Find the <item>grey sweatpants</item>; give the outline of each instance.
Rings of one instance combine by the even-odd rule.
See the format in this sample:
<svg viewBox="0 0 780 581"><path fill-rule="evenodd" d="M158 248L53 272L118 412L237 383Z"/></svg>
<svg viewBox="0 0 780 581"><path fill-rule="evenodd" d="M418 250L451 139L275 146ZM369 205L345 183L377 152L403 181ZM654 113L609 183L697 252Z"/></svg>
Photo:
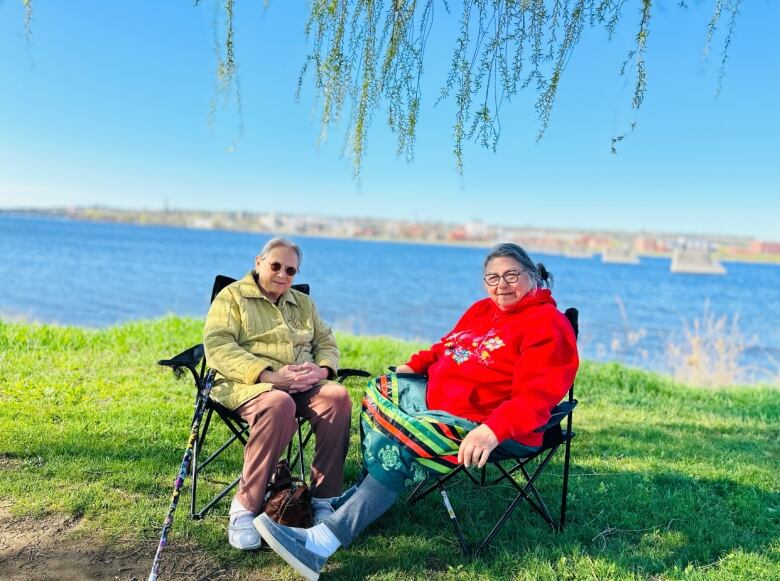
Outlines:
<svg viewBox="0 0 780 581"><path fill-rule="evenodd" d="M388 488L368 474L363 480L349 499L323 522L337 538L343 547L349 546L355 537L390 508L394 504L400 493Z"/></svg>

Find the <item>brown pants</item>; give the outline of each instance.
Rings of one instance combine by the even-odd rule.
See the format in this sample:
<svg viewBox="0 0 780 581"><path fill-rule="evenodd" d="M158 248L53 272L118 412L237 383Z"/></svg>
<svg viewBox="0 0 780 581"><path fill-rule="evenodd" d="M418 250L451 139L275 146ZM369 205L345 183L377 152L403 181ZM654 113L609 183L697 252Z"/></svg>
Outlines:
<svg viewBox="0 0 780 581"><path fill-rule="evenodd" d="M248 510L259 513L262 509L265 489L269 477L296 430L295 415L308 419L315 436L315 453L311 469L311 490L314 497L325 498L339 495L342 491L344 462L348 448L351 413L351 401L345 388L340 383L327 382L302 393L290 394L277 390L265 392L250 400L235 410L249 423L250 433L244 452L244 464L236 498Z"/></svg>

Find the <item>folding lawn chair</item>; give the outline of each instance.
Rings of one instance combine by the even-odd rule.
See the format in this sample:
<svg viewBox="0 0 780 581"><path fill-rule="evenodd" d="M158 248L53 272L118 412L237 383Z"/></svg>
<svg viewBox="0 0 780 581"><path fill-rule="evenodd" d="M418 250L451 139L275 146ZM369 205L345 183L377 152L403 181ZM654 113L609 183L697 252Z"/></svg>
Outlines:
<svg viewBox="0 0 780 581"><path fill-rule="evenodd" d="M500 446L491 454L487 464L482 468L479 480L467 470L464 465L460 465L444 476L437 478L436 482L427 486L428 480L421 482L410 494L408 501L412 505L435 490L439 489L444 504L454 528L461 548L464 554L477 556L484 550L503 527L518 505L524 500L550 525L553 531L562 531L565 525L570 459L570 446L575 434L572 430L572 421L573 411L578 402L574 397L574 383L572 385L565 400L553 408L549 421L535 431L543 433L543 444L539 450L527 456L517 456L507 452ZM445 484L461 473L466 474L473 483L481 487L485 487L487 470L490 465L494 466L501 474L488 484L494 484L505 480L517 490L517 494L489 533L473 552L467 543L446 491ZM550 513L535 484L552 458L563 444L565 452L564 458L561 503L557 522ZM568 308L565 313L577 337L579 331L577 308ZM566 429L560 426L566 417ZM519 481L514 476L521 475L523 480ZM505 462L511 466L508 470L504 465ZM533 468L533 473L529 473L529 467Z"/></svg>
<svg viewBox="0 0 780 581"><path fill-rule="evenodd" d="M191 466L191 481L190 518L201 519L218 502L237 486L240 479L240 474L219 492L198 511L196 507L198 480L205 468L237 440L245 447L250 427L236 412L223 406L210 397L205 402L205 419L198 429L194 442ZM196 390L195 411L201 402L203 389L208 376L213 380L214 369L208 369L203 344L198 344L170 359L157 361L159 365L170 367L177 376L184 373L184 369L189 370L194 380ZM304 433L305 418L297 417L297 436L288 444L287 457L291 467L299 470L301 479L305 480L306 474L304 456L304 450L312 434L310 428ZM230 431L232 435L204 460L200 461L199 456L203 450L213 414L220 418ZM222 275L216 275L211 296L211 303L220 291L236 279ZM342 382L349 376L370 377L369 373L361 370L347 369L339 369L336 375L338 382ZM310 290L308 284L296 284L291 287L308 295Z"/></svg>

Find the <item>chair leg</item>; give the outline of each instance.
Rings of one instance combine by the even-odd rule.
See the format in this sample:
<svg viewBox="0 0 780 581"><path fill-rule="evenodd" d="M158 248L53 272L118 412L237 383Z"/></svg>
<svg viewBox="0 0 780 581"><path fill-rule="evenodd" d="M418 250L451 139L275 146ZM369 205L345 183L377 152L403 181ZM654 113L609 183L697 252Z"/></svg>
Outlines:
<svg viewBox="0 0 780 581"><path fill-rule="evenodd" d="M554 454L555 448L550 450L548 454L537 467L533 475L531 475L529 479L523 466L524 475L527 479L525 486L521 486L498 461L494 464L502 472L507 479L518 491L518 496L524 498L539 515L555 530L556 526L545 506L543 510L528 494L529 491L535 490L534 482L542 472ZM537 490L536 497L540 498Z"/></svg>
<svg viewBox="0 0 780 581"><path fill-rule="evenodd" d="M299 469L301 480L306 480L306 470L304 452L306 446L311 438L313 433L310 428L306 436L303 436L303 432L302 425L299 420L297 430L298 446L295 454L293 457L293 448L294 444L292 439L288 444L287 451L287 460L291 468L294 468L297 464Z"/></svg>
<svg viewBox="0 0 780 581"><path fill-rule="evenodd" d="M518 494L506 510L502 516L490 532L475 551L473 555L478 556L492 541L496 534L500 531L519 503L524 497L522 494Z"/></svg>
<svg viewBox="0 0 780 581"><path fill-rule="evenodd" d="M206 436L209 428L213 410L212 408L209 408L207 412L205 421L203 425L200 429L200 433L198 437L198 443L201 448L204 446Z"/></svg>
<svg viewBox="0 0 780 581"><path fill-rule="evenodd" d="M417 496L420 490L426 483L428 479L424 479L413 489L406 501L409 504L415 504L419 499Z"/></svg>
<svg viewBox="0 0 780 581"><path fill-rule="evenodd" d="M223 416L222 418L225 424L238 440L241 441L242 445L245 446L248 440L244 437L244 433L248 433L248 427L243 427L239 424L235 424L231 419Z"/></svg>
<svg viewBox="0 0 780 581"><path fill-rule="evenodd" d="M225 488L206 505L202 508L200 512L194 514L192 518L197 520L202 519L211 508L222 499L237 486L240 480L240 476L239 476Z"/></svg>
<svg viewBox="0 0 780 581"><path fill-rule="evenodd" d="M558 532L562 532L565 527L566 509L567 507L568 485L570 462L570 451L571 439L570 434L566 441L565 450L563 479L560 518Z"/></svg>
<svg viewBox="0 0 780 581"><path fill-rule="evenodd" d="M298 421L297 429L298 441L298 449L297 456L299 461L299 465L301 477L301 480L305 480L305 471L304 448L302 430L302 426L300 421Z"/></svg>
<svg viewBox="0 0 780 581"><path fill-rule="evenodd" d="M536 499L539 508L542 511L546 521L547 521L555 531L554 521L547 507L537 489L534 485L530 485L530 490ZM521 469L525 478L527 482L530 482L531 477L523 465Z"/></svg>
<svg viewBox="0 0 780 581"><path fill-rule="evenodd" d="M293 441L292 439L288 442L286 455L289 465L294 466L296 462L297 464L297 458L293 459L292 458Z"/></svg>
<svg viewBox="0 0 780 581"><path fill-rule="evenodd" d="M440 479L437 483L439 489L442 496L443 502L448 513L450 519L454 527L459 543L464 555L468 557L470 555L470 551L465 539L461 528L441 480Z"/></svg>
<svg viewBox="0 0 780 581"><path fill-rule="evenodd" d="M502 480L508 477L506 474L511 475L513 474L523 466L531 460L537 456L535 456L529 459L525 459L519 462L510 469L503 473L498 477L494 479L490 482L491 485L495 485Z"/></svg>
<svg viewBox="0 0 780 581"><path fill-rule="evenodd" d="M190 518L197 520L202 519L211 508L237 486L240 476L231 483L212 499L198 512L197 507L197 500L198 482L201 471L226 449L237 440L244 446L247 440L245 436L249 428L237 425L228 417L223 416L216 410L228 428L232 432L232 436L221 446L203 461L199 460L208 432L214 408L208 408L205 420L196 436L193 448L192 464L190 469L192 476L190 506Z"/></svg>
<svg viewBox="0 0 780 581"><path fill-rule="evenodd" d="M198 470L202 470L209 464L227 448L240 438L234 435L215 451L205 460L198 466Z"/></svg>
<svg viewBox="0 0 780 581"><path fill-rule="evenodd" d="M451 479L465 469L464 465L459 465L445 476L441 478L437 478L436 482L429 487L424 492L420 493L419 491L428 480L423 480L413 491L407 500L407 503L414 504L426 496Z"/></svg>
<svg viewBox="0 0 780 581"><path fill-rule="evenodd" d="M502 475L491 482L495 483L506 479L519 491L496 524L476 549L470 550L443 484L465 469L462 464L443 477L436 479L435 483L425 488L427 481L423 481L416 486L406 501L412 505L426 496L434 490L439 489L443 502L454 528L461 549L466 556L477 556L487 548L515 510L522 500L526 500L537 513L556 531L561 531L565 523L566 498L568 487L569 455L570 438L566 442L566 456L564 468L563 496L562 500L560 525L557 525L535 485L535 483L559 448L559 445L549 449L546 454L536 466L532 474L525 467L526 462L522 461L508 470L501 465L500 461L492 462ZM486 478L484 468L478 480L466 470L467 475L476 485L484 485ZM523 486L511 475L519 469L526 481Z"/></svg>
<svg viewBox="0 0 780 581"><path fill-rule="evenodd" d="M480 479L478 479L473 475L471 473L468 469L464 469L464 474L471 480L474 485L482 487L484 483L484 469L483 467L482 473Z"/></svg>
<svg viewBox="0 0 780 581"><path fill-rule="evenodd" d="M552 450L539 465L533 475L529 476L523 465L522 470L528 481L526 485L522 487L512 478L510 474L499 462L495 462L496 466L513 485L518 491L518 493L497 523L475 551L475 555L479 554L490 544L497 533L501 530L508 519L517 507L521 500L526 500L554 530L555 524L535 488L534 483L552 457L554 450ZM539 507L528 495L529 489L540 500L542 507Z"/></svg>
<svg viewBox="0 0 780 581"><path fill-rule="evenodd" d="M191 487L190 510L190 518L196 519L197 482L199 473L198 461L200 444L200 434L197 433L193 444L193 448L190 471L191 469ZM209 418L210 416L211 410L209 410ZM208 425L208 418L206 423Z"/></svg>

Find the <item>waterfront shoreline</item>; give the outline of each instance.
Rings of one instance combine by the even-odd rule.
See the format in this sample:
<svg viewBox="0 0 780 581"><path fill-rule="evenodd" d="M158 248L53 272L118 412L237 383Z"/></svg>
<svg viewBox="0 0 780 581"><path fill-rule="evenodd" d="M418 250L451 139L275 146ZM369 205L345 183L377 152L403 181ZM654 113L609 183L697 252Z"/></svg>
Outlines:
<svg viewBox="0 0 780 581"><path fill-rule="evenodd" d="M550 256L573 257L570 249L541 247L511 237L486 240L434 240L423 238L401 238L389 236L350 235L328 232L311 232L285 228L273 229L204 226L195 224L112 218L108 216L92 217L86 214L91 208L67 209L59 208L37 209L0 209L0 215L4 214L17 217L48 218L84 222L111 224L123 224L147 227L177 228L191 230L233 232L266 236L282 235L293 237L297 236L335 240L387 243L411 245L426 245L459 248L488 248L500 241L516 241L524 245L529 252ZM724 262L780 266L780 255L750 255L745 257L719 252L715 256L720 262ZM650 234L625 231L594 231L590 230L574 231L562 229L533 227L527 226L529 231L541 231L557 234L577 233L614 236L622 238ZM166 216L166 212L142 210L123 210L100 208L101 211L110 211L123 218L134 215L147 215ZM661 258L672 259L673 251L665 252L645 252L635 252L636 258ZM594 249L583 254L582 259L588 260L600 258L607 249ZM442 222L422 223L434 227L457 227L457 224ZM662 236L707 236L711 239L722 235L715 235L667 234ZM240 212L226 213L214 212L215 216L245 214ZM637 265L635 262L627 263L604 261L605 264L616 264ZM357 221L376 221L376 218L353 218ZM179 211L186 214L190 211ZM202 213L196 210L191 213Z"/></svg>
<svg viewBox="0 0 780 581"><path fill-rule="evenodd" d="M209 307L210 290L216 273L239 277L250 269L255 255L267 237L253 232L158 226L143 229L134 224L0 215L0 249L6 258L0 265L0 276L11 283L0 289L0 311L6 319L99 329L126 322L157 319L171 314L202 319ZM780 377L780 334L760 304L742 290L741 281L750 280L763 289L763 304L780 302L780 270L760 265L729 263L727 275L716 277L670 274L668 258L643 259L639 265L604 264L596 258L584 260L532 252L555 276L554 294L560 308L577 307L581 314L580 350L583 358L598 361L616 360L635 367L668 373L682 365L681 359L697 350L697 361L705 354L713 369L729 369L728 376L749 384ZM442 244L295 236L305 252L304 270L299 281L310 283L320 314L337 330L365 337L382 336L433 343L446 334L467 306L485 296L481 276L485 246ZM714 348L721 340L734 348L726 360ZM41 292L41 275L56 285L56 293ZM688 329L704 333L694 346Z"/></svg>
<svg viewBox="0 0 780 581"><path fill-rule="evenodd" d="M0 312L0 333L4 327L32 327L38 329L53 328L56 332L95 335L110 333L123 334L145 326L164 326L174 322L181 326L194 326L199 329L205 322L205 317L186 316L170 313L161 317L149 318L121 322L101 327L92 327L83 325L61 324L53 322L6 318L6 313ZM650 374L671 382L676 382L689 387L703 389L723 389L738 387L780 390L780 374L775 382L767 379L731 384L711 386L682 382L669 370L665 370L643 367L615 359L591 360L582 356L581 361L589 365L617 365L637 372ZM338 340L352 343L356 341L381 342L407 346L416 350L426 348L430 343L420 339L408 339L389 335L356 333L348 330L334 329Z"/></svg>

